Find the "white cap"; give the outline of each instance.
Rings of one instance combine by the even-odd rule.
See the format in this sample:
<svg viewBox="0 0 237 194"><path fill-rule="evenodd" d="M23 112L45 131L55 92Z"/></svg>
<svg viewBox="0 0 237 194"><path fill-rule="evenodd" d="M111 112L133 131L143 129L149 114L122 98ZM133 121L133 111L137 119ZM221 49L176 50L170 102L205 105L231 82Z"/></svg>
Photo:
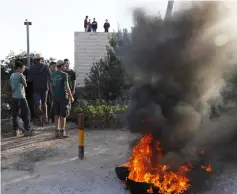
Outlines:
<svg viewBox="0 0 237 194"><path fill-rule="evenodd" d="M34 59L39 59L43 58L42 54L40 53L35 53L34 55Z"/></svg>
<svg viewBox="0 0 237 194"><path fill-rule="evenodd" d="M58 60L56 64L56 66L59 66L64 64L64 61L62 60Z"/></svg>

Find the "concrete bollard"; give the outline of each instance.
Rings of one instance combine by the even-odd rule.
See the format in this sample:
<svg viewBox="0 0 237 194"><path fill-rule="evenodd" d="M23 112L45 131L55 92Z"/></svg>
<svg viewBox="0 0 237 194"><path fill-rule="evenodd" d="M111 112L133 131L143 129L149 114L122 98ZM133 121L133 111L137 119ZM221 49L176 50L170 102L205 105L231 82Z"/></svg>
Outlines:
<svg viewBox="0 0 237 194"><path fill-rule="evenodd" d="M78 134L78 156L81 160L84 159L84 115L85 114L82 113L78 114L78 127L79 125Z"/></svg>

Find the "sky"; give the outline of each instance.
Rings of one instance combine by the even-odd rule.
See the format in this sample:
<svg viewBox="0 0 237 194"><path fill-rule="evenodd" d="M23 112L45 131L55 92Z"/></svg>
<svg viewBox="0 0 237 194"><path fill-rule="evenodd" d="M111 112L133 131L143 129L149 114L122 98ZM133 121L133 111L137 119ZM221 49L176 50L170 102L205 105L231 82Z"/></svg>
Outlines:
<svg viewBox="0 0 237 194"><path fill-rule="evenodd" d="M142 7L149 11L149 13L158 13L159 10L163 16L165 13L168 0L88 0L24 0L1 0L0 24L1 28L0 33L0 59L4 59L8 55L11 50L17 53L21 50L26 50L26 27L24 24L25 18L32 22L32 26L30 26L30 50L31 52L35 51L43 54L47 58L52 57L59 59L69 58L73 65L74 57L74 31L84 31L83 24L85 16L87 15L92 19L95 17L98 23L98 31L102 32L105 19L109 20L111 26L110 31L117 30L118 23L121 29L126 28L130 30L133 25L132 18L132 9L135 7Z"/></svg>

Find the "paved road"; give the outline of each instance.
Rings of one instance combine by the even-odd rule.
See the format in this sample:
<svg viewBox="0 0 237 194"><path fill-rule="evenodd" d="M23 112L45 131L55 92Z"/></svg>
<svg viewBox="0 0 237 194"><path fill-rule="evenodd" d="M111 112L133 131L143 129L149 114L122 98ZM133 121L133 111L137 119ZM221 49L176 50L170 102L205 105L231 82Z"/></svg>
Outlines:
<svg viewBox="0 0 237 194"><path fill-rule="evenodd" d="M77 130L72 128L69 132L70 137L62 140L55 140L53 131L50 129L39 129L36 136L24 138L2 138L2 194L16 194L20 193L31 194L58 194L62 193L67 194L125 194L129 192L124 189L124 185L117 179L113 168L124 163L125 163L128 157L129 151L129 141L136 137L125 130L102 130L86 131L85 136L85 159L80 161L77 157ZM232 194L237 193L237 170L233 164L226 164L225 168L221 176L213 177L212 191L207 191L206 194Z"/></svg>

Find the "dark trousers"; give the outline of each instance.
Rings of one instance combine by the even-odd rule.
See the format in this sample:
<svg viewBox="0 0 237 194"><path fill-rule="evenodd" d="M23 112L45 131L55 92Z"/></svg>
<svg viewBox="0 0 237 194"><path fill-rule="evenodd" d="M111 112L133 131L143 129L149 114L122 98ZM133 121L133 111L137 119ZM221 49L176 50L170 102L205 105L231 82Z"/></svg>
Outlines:
<svg viewBox="0 0 237 194"><path fill-rule="evenodd" d="M47 101L48 91L47 90L45 91L34 91L33 95L35 104L35 110L37 118L38 119L42 120L42 119L44 120L48 120L48 114L47 105Z"/></svg>
<svg viewBox="0 0 237 194"><path fill-rule="evenodd" d="M28 103L29 108L31 117L31 119L34 119L35 115L34 114L35 109L34 111L34 104L33 95L31 96L26 98L26 99Z"/></svg>
<svg viewBox="0 0 237 194"><path fill-rule="evenodd" d="M18 130L18 125L17 118L20 110L20 116L22 120L24 125L24 129L28 131L30 130L30 112L28 104L26 99L24 98L22 99L13 99L12 111L13 121L13 130Z"/></svg>
<svg viewBox="0 0 237 194"><path fill-rule="evenodd" d="M54 103L52 102L50 113L51 121L54 122L55 120L54 107Z"/></svg>
<svg viewBox="0 0 237 194"><path fill-rule="evenodd" d="M27 82L26 95L26 100L27 100L30 111L31 119L34 119L35 115L34 114L35 110L34 109L34 104L33 91L33 87L31 82Z"/></svg>
<svg viewBox="0 0 237 194"><path fill-rule="evenodd" d="M53 123L54 121L54 114L53 101L53 97L51 91L49 91L48 95L47 106L48 110L48 114L49 120L50 118Z"/></svg>

